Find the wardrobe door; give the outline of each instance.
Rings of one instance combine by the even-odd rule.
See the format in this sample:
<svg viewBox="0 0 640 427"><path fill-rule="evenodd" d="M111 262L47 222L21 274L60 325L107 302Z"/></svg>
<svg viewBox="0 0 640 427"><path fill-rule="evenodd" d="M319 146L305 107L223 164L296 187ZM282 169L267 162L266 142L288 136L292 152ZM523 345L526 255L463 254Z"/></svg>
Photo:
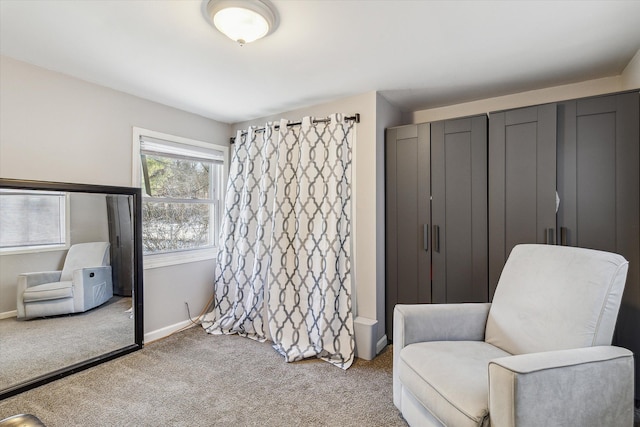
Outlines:
<svg viewBox="0 0 640 427"><path fill-rule="evenodd" d="M505 262L514 246L521 243L544 243L553 244L556 224L556 104L546 104L544 105L492 113L489 120L489 297L492 298Z"/></svg>
<svg viewBox="0 0 640 427"><path fill-rule="evenodd" d="M615 343L640 354L640 333L638 327L640 319L640 175L638 170L640 163L640 123L639 94L635 92L569 101L559 104L558 117L559 132L558 145L558 190L560 197L558 220L560 244L617 252L630 261L626 285L617 325ZM640 380L640 376L636 376L636 385Z"/></svg>
<svg viewBox="0 0 640 427"><path fill-rule="evenodd" d="M430 129L429 124L420 124L387 129L386 139L386 284L386 324L387 336L392 339L393 308L399 303L431 303L429 227L430 223L429 199L430 195Z"/></svg>
<svg viewBox="0 0 640 427"><path fill-rule="evenodd" d="M488 302L487 179L487 116L474 117L431 123L432 225L432 303Z"/></svg>
<svg viewBox="0 0 640 427"><path fill-rule="evenodd" d="M638 174L639 153L638 142L638 93L626 93L564 102L559 105L558 176L558 190L561 202L558 214L558 220L560 244L618 252L627 258L637 256L639 240L630 230L638 230L639 213Z"/></svg>

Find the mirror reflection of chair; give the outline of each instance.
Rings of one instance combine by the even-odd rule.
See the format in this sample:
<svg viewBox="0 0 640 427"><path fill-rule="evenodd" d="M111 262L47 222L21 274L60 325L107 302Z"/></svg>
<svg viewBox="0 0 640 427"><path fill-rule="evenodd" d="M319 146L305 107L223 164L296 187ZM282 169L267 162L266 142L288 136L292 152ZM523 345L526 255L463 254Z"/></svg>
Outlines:
<svg viewBox="0 0 640 427"><path fill-rule="evenodd" d="M112 273L110 263L108 242L93 242L72 245L67 254L62 271L52 271L25 273L18 276L17 293L17 318L31 318L84 312L103 304L113 297Z"/></svg>

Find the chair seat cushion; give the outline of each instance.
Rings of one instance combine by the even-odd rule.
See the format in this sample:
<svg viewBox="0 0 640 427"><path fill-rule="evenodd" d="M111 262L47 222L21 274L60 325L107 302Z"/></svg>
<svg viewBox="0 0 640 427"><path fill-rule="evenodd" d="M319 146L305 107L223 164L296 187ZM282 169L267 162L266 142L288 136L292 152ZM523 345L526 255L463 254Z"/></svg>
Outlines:
<svg viewBox="0 0 640 427"><path fill-rule="evenodd" d="M451 341L449 342L424 342L412 344L405 347L400 352L398 369L400 380L405 388L426 408L445 425L460 426L480 426L489 425L488 408L488 363L495 358L510 356L507 352L484 342L468 341Z"/></svg>
<svg viewBox="0 0 640 427"><path fill-rule="evenodd" d="M32 302L43 301L67 298L73 298L72 281L63 281L61 282L56 282L43 284L30 287L25 290L23 296L23 302Z"/></svg>

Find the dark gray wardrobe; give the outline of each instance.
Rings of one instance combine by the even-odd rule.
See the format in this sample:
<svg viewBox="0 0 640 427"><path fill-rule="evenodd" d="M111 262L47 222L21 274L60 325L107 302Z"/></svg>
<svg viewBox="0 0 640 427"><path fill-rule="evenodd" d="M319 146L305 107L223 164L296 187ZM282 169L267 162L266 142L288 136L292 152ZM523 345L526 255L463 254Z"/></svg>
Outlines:
<svg viewBox="0 0 640 427"><path fill-rule="evenodd" d="M481 116L391 128L387 129L386 142L386 335L392 340L393 307L398 303L431 303L483 302L488 300L487 221L487 116Z"/></svg>
<svg viewBox="0 0 640 427"><path fill-rule="evenodd" d="M494 113L490 114L489 135L489 259L490 289L492 294L505 261L513 247L519 243L540 243L578 246L616 252L633 261L640 259L639 146L639 97L637 91L561 102ZM640 272L637 261L630 265L629 275L636 283L640 283ZM637 296L640 303L640 286Z"/></svg>

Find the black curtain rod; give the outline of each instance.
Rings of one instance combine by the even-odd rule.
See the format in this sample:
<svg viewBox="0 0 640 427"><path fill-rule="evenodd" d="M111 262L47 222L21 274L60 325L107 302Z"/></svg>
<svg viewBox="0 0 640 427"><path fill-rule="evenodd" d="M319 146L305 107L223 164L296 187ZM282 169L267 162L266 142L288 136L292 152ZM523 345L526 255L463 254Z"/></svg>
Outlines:
<svg viewBox="0 0 640 427"><path fill-rule="evenodd" d="M345 117L345 120L353 121L356 123L360 123L360 114L356 112L353 116L349 116ZM328 118L314 119L312 121L313 124L320 123L327 123L331 121L331 118L326 117ZM297 122L288 123L287 126L288 127L301 125L303 123L301 121ZM230 144L234 144L236 137L230 137ZM263 131L266 129L263 127L261 128L256 128L255 131L258 132ZM281 127L277 124L273 126L276 131ZM247 131L242 131L241 134L243 136L247 134Z"/></svg>

